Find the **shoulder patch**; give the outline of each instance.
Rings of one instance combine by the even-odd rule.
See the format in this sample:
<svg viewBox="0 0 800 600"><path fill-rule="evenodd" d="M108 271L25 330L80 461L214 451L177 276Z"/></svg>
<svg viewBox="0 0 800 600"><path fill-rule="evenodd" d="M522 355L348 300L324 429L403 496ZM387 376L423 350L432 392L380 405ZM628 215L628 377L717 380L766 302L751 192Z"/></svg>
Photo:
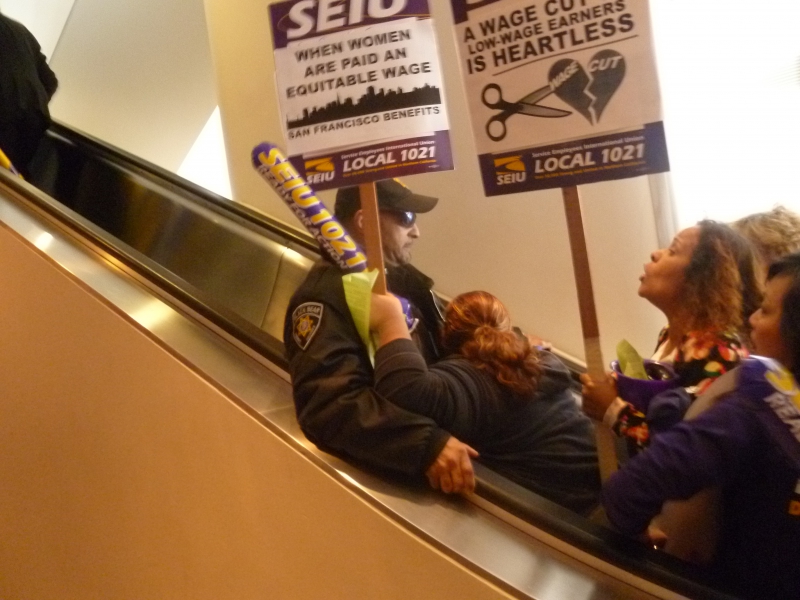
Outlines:
<svg viewBox="0 0 800 600"><path fill-rule="evenodd" d="M323 305L315 302L309 302L300 305L292 312L293 332L293 337L295 342L301 349L305 351L321 325L323 314Z"/></svg>

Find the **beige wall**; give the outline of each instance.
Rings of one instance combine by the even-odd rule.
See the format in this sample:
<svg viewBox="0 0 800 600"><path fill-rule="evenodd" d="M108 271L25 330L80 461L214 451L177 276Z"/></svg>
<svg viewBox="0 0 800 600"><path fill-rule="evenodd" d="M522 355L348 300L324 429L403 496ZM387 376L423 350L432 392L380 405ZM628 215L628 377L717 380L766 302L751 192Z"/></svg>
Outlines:
<svg viewBox="0 0 800 600"><path fill-rule="evenodd" d="M202 0L139 0L132 2L101 0L76 0L56 50L50 62L60 81L60 87L50 106L54 118L170 170L176 172L216 106L212 67Z"/></svg>
<svg viewBox="0 0 800 600"><path fill-rule="evenodd" d="M7 16L24 24L34 36L40 45L42 53L49 59L56 47L75 0L0 0L0 10Z"/></svg>
<svg viewBox="0 0 800 600"><path fill-rule="evenodd" d="M163 348L4 227L0 226L0 309L4 329L0 341L0 474L0 598L7 599L65 600L258 599L450 598L495 599L507 597L384 517L309 462Z"/></svg>
<svg viewBox="0 0 800 600"><path fill-rule="evenodd" d="M420 218L422 237L416 248L414 262L436 280L437 289L450 296L473 289L488 289L507 303L516 322L525 329L552 341L559 348L579 357L584 354L563 208L559 189L487 199L483 194L458 68L449 1L430 2L434 14L443 65L456 171L406 178L406 182L419 191L440 196L442 200L435 211ZM205 0L217 85L234 198L297 226L294 217L250 166L250 150L261 141L283 142L276 100L267 0ZM647 178L583 186L585 219L604 350L608 361L619 339L625 337L644 353L650 352L663 319L658 312L635 295L643 263L658 244ZM332 194L323 192L321 196L332 203Z"/></svg>

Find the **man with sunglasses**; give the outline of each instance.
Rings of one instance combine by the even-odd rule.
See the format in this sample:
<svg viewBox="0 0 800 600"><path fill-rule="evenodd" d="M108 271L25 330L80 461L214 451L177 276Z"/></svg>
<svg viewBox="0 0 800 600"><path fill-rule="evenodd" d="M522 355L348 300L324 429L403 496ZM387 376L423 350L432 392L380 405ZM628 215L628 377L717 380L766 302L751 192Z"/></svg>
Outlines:
<svg viewBox="0 0 800 600"><path fill-rule="evenodd" d="M415 194L396 179L377 181L376 187L382 245L386 270L387 287L393 293L411 301L413 315L420 320L415 332L415 338L428 364L442 358L438 332L443 323L443 307L432 290L433 280L410 264L412 247L420 235L416 214L430 212L437 204L438 198ZM359 244L364 247L363 215L360 204L359 190L357 186L339 189L336 197L335 214L338 220Z"/></svg>
<svg viewBox="0 0 800 600"><path fill-rule="evenodd" d="M474 490L474 476L470 459L476 453L426 417L401 409L375 392L371 361L356 329L345 300L341 272L332 262L323 258L313 268L290 302L285 321L284 340L289 359L297 417L303 431L310 440L323 450L353 459L362 465L412 478L425 475L432 486L448 493ZM409 299L418 322L412 334L427 360L431 361L441 356L438 340L438 331L443 319L438 299L431 290L432 280L410 265L412 247L420 235L416 217L433 209L439 199L414 193L397 180L383 180L376 184L382 242L389 291ZM336 217L354 239L364 246L363 220L358 187L339 189L335 207Z"/></svg>

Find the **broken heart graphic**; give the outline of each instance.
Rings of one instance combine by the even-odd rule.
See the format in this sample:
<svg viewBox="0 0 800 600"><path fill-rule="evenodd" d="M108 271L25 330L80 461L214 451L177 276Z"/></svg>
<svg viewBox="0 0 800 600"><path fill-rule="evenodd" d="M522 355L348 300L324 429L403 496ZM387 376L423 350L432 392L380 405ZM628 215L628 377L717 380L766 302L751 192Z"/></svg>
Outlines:
<svg viewBox="0 0 800 600"><path fill-rule="evenodd" d="M548 74L550 85L556 95L585 117L593 125L598 123L604 110L624 79L626 67L624 56L614 50L602 50L594 55L589 62L589 71L588 75L580 63L573 59L562 59L553 64Z"/></svg>

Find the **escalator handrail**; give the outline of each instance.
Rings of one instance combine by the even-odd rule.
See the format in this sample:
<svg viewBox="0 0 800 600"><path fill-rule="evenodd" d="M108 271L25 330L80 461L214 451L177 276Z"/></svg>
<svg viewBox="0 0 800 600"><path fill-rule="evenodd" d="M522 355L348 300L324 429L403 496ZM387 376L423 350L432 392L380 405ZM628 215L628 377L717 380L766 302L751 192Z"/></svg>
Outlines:
<svg viewBox="0 0 800 600"><path fill-rule="evenodd" d="M176 189L183 193L190 193L196 200L200 200L205 206L234 220L256 226L257 229L267 229L288 241L287 245L292 244L319 255L318 244L311 236L280 221L237 202L234 202L181 177L174 173L106 143L55 121L49 130L49 134L58 136L88 154L97 155L113 164L131 171L163 187ZM265 185L265 191L270 190Z"/></svg>
<svg viewBox="0 0 800 600"><path fill-rule="evenodd" d="M0 169L0 185L4 184L48 216L62 230L76 232L91 245L152 284L154 288L164 290L167 296L172 298L235 339L253 349L282 370L288 370L288 363L284 354L283 343L227 308L212 300L201 290L166 269L142 253L110 234L87 219L29 184L12 176L9 172Z"/></svg>
<svg viewBox="0 0 800 600"><path fill-rule="evenodd" d="M696 600L736 600L731 596L714 589L699 568L659 551L652 549L640 542L625 536L611 529L592 522L583 517L520 486L478 463L474 463L477 485L476 494L507 512L568 544L641 578Z"/></svg>

